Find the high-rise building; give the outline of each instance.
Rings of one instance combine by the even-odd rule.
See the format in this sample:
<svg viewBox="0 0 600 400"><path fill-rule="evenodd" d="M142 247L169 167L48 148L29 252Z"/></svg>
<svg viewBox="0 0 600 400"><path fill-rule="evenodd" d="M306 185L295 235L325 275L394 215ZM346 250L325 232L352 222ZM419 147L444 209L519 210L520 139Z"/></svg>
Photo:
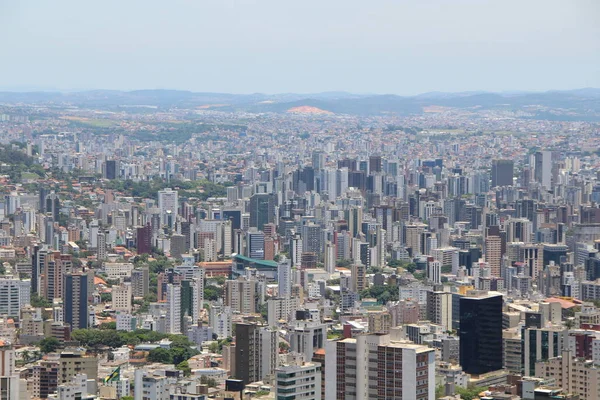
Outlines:
<svg viewBox="0 0 600 400"><path fill-rule="evenodd" d="M368 284L366 274L366 266L359 262L355 262L351 267L352 274L351 279L351 290L356 293L358 293L367 288Z"/></svg>
<svg viewBox="0 0 600 400"><path fill-rule="evenodd" d="M185 236L178 234L172 234L170 241L170 253L171 257L176 258L180 258L183 253L184 255L187 251L186 246L186 241Z"/></svg>
<svg viewBox="0 0 600 400"><path fill-rule="evenodd" d="M534 154L534 175L535 181L539 183L548 190L551 189L552 177L552 152L548 151L539 151Z"/></svg>
<svg viewBox="0 0 600 400"><path fill-rule="evenodd" d="M167 188L158 192L158 205L160 216L160 224L171 228L175 228L176 217L178 213L178 191Z"/></svg>
<svg viewBox="0 0 600 400"><path fill-rule="evenodd" d="M524 274L534 279L537 279L538 275L542 272L543 268L543 245L533 244L526 245L520 246L519 251L519 261L524 264Z"/></svg>
<svg viewBox="0 0 600 400"><path fill-rule="evenodd" d="M79 329L85 329L89 327L88 314L88 293L89 295L88 273L71 273L65 275L65 286L63 299L64 315L64 322L69 324L72 330Z"/></svg>
<svg viewBox="0 0 600 400"><path fill-rule="evenodd" d="M300 358L299 362L278 367L275 371L276 375L275 386L275 395L277 399L300 399L321 400L321 363L305 362Z"/></svg>
<svg viewBox="0 0 600 400"><path fill-rule="evenodd" d="M372 399L395 399L430 400L435 399L435 350L421 345L391 340L390 335L360 335L355 338L350 338L338 341L328 341L325 350L325 398L365 400Z"/></svg>
<svg viewBox="0 0 600 400"><path fill-rule="evenodd" d="M210 326L219 339L223 339L232 336L232 315L231 308L220 303L214 303L210 305L209 316L209 322Z"/></svg>
<svg viewBox="0 0 600 400"><path fill-rule="evenodd" d="M204 308L204 269L201 269L201 274L197 274L197 276L193 278L192 283L192 320L192 324L196 325L197 323L201 322L201 313Z"/></svg>
<svg viewBox="0 0 600 400"><path fill-rule="evenodd" d="M132 270L131 275L131 281L133 297L142 297L146 296L149 292L149 271L148 267L143 267Z"/></svg>
<svg viewBox="0 0 600 400"><path fill-rule="evenodd" d="M246 242L247 246L247 256L254 259L263 260L265 256L265 236L263 232L251 228L246 234L247 240Z"/></svg>
<svg viewBox="0 0 600 400"><path fill-rule="evenodd" d="M321 238L322 240L321 230L320 226L313 223L308 223L302 227L302 244L303 246L302 251L305 252L320 253L321 249Z"/></svg>
<svg viewBox="0 0 600 400"><path fill-rule="evenodd" d="M523 327L521 334L523 369L522 373L526 376L535 376L535 370L537 362L560 356L563 350L568 348L568 331L561 327L544 327L540 328L536 327L531 328Z"/></svg>
<svg viewBox="0 0 600 400"><path fill-rule="evenodd" d="M300 234L295 234L290 238L289 253L291 262L291 266L295 266L299 267L301 263L301 258L303 246L303 240Z"/></svg>
<svg viewBox="0 0 600 400"><path fill-rule="evenodd" d="M427 291L427 319L433 323L441 325L445 331L452 330L452 294L447 292L435 291Z"/></svg>
<svg viewBox="0 0 600 400"><path fill-rule="evenodd" d="M166 329L167 333L174 334L178 334L182 333L181 324L182 317L181 302L182 302L181 285L167 284L166 296L167 308L167 319L166 321L167 325Z"/></svg>
<svg viewBox="0 0 600 400"><path fill-rule="evenodd" d="M459 301L460 325L459 331L460 339L460 364L466 373L477 375L502 369L502 311L503 301L501 293L471 291L467 296L461 297Z"/></svg>
<svg viewBox="0 0 600 400"><path fill-rule="evenodd" d="M433 257L429 257L427 261L426 274L427 280L434 284L441 284L441 273L442 265L440 261L433 259Z"/></svg>
<svg viewBox="0 0 600 400"><path fill-rule="evenodd" d="M278 292L278 296L282 298L289 298L291 295L291 261L283 256L281 258L278 262L277 272Z"/></svg>
<svg viewBox="0 0 600 400"><path fill-rule="evenodd" d="M119 174L118 166L118 162L115 160L108 160L103 163L102 173L104 179L108 179L111 180L117 179L117 178Z"/></svg>
<svg viewBox="0 0 600 400"><path fill-rule="evenodd" d="M246 384L263 380L267 375L271 375L277 367L278 353L278 332L274 329L252 323L237 323L235 331L235 378L242 380Z"/></svg>
<svg viewBox="0 0 600 400"><path fill-rule="evenodd" d="M236 280L228 280L225 284L225 292L224 296L225 300L225 305L231 307L232 311L238 312L244 314L252 314L256 312L256 303L255 298L257 282L254 280L249 280L244 277L240 277Z"/></svg>
<svg viewBox="0 0 600 400"><path fill-rule="evenodd" d="M142 227L137 227L137 238L136 236L137 241L136 246L137 244L137 253L141 255L142 254L151 254L152 246L152 228L149 223Z"/></svg>
<svg viewBox="0 0 600 400"><path fill-rule="evenodd" d="M485 239L485 260L488 264L490 268L490 272L491 276L500 277L501 275L502 248L502 237L493 235L488 235Z"/></svg>
<svg viewBox="0 0 600 400"><path fill-rule="evenodd" d="M30 303L31 285L31 281L27 280L22 281L16 278L9 276L0 277L0 315L12 317L19 317L21 308L27 307Z"/></svg>
<svg viewBox="0 0 600 400"><path fill-rule="evenodd" d="M155 375L150 373L146 370L141 368L137 368L134 373L134 400L165 400L170 399L169 388L170 386L167 377ZM176 398L177 398L177 395L172 395Z"/></svg>
<svg viewBox="0 0 600 400"><path fill-rule="evenodd" d="M0 346L0 400L19 400L25 397L19 397L23 393L27 394L26 389L28 388L22 388L22 393L20 390L20 378L15 369L15 353L10 343L4 342Z"/></svg>
<svg viewBox="0 0 600 400"><path fill-rule="evenodd" d="M106 233L103 231L98 231L96 240L97 246L97 259L101 261L102 261L106 260L107 256L107 242Z"/></svg>
<svg viewBox="0 0 600 400"><path fill-rule="evenodd" d="M555 385L562 388L563 392L573 394L583 400L595 400L599 399L598 390L600 386L600 371L592 361L576 357L574 353L565 349L560 356L547 359L536 363L535 370L535 376L544 379L552 379Z"/></svg>
<svg viewBox="0 0 600 400"><path fill-rule="evenodd" d="M64 275L72 270L72 262L71 255L65 254L60 254L60 252L52 252L49 256L46 262L46 267L43 279L44 285L44 295L48 301L52 302L54 299L63 297L64 285Z"/></svg>
<svg viewBox="0 0 600 400"><path fill-rule="evenodd" d="M274 222L275 214L275 199L272 194L262 193L256 193L250 197L248 208L248 211L250 215L250 226L258 229L259 230L263 230L265 224L272 223Z"/></svg>
<svg viewBox="0 0 600 400"><path fill-rule="evenodd" d="M514 162L511 160L497 159L492 161L492 187L505 186L513 186Z"/></svg>
<svg viewBox="0 0 600 400"><path fill-rule="evenodd" d="M371 155L369 158L369 172L370 174L377 173L382 171L382 159L381 155Z"/></svg>
<svg viewBox="0 0 600 400"><path fill-rule="evenodd" d="M112 286L112 308L116 311L122 311L130 313L132 309L132 284L129 282L125 282L118 285Z"/></svg>
<svg viewBox="0 0 600 400"><path fill-rule="evenodd" d="M315 351L321 348L324 348L325 342L327 339L327 325L318 321L306 320L297 320L293 322L290 331L290 350L293 352L303 354L305 359L312 358Z"/></svg>

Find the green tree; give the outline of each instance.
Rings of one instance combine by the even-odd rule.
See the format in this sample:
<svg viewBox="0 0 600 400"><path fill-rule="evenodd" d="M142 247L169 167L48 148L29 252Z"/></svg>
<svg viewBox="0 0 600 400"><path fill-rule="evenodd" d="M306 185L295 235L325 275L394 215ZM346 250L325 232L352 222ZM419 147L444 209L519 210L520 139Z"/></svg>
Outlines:
<svg viewBox="0 0 600 400"><path fill-rule="evenodd" d="M100 298L101 296L101 302L106 303L111 302L112 300L112 294L110 293L101 293Z"/></svg>
<svg viewBox="0 0 600 400"><path fill-rule="evenodd" d="M99 326L100 331L101 330L116 330L116 322L105 322L101 324Z"/></svg>
<svg viewBox="0 0 600 400"><path fill-rule="evenodd" d="M444 385L439 385L437 386L436 387L435 394L435 398L438 399L442 397L444 397L445 391Z"/></svg>
<svg viewBox="0 0 600 400"><path fill-rule="evenodd" d="M337 267L349 268L353 264L353 260L347 259L343 259L336 262Z"/></svg>
<svg viewBox="0 0 600 400"><path fill-rule="evenodd" d="M200 383L203 384L205 384L212 388L217 386L215 379L205 376L207 375L202 375L200 379Z"/></svg>
<svg viewBox="0 0 600 400"><path fill-rule="evenodd" d="M219 353L220 351L219 347L219 343L217 342L212 342L209 346L208 348L211 353Z"/></svg>
<svg viewBox="0 0 600 400"><path fill-rule="evenodd" d="M180 362L182 363L177 364L176 369L183 371L185 377L187 377L191 375L191 369L187 360L185 361Z"/></svg>
<svg viewBox="0 0 600 400"><path fill-rule="evenodd" d="M51 353L55 351L61 346L61 342L57 339L53 337L49 337L42 339L42 340L39 345L41 352L45 354Z"/></svg>
<svg viewBox="0 0 600 400"><path fill-rule="evenodd" d="M483 387L473 387L465 388L457 387L456 390L456 394L459 394L463 400L472 400L477 397L478 397L479 393L483 392L487 390L487 388Z"/></svg>
<svg viewBox="0 0 600 400"><path fill-rule="evenodd" d="M38 295L40 294L34 293L31 295L30 302L31 306L35 308L47 308L52 307L52 303L51 303L45 298Z"/></svg>
<svg viewBox="0 0 600 400"><path fill-rule="evenodd" d="M162 348L159 347L150 351L147 358L147 361L167 364L171 364L173 359L169 350Z"/></svg>
<svg viewBox="0 0 600 400"><path fill-rule="evenodd" d="M287 352L288 351L290 347L288 343L281 341L279 343L279 350L283 352Z"/></svg>
<svg viewBox="0 0 600 400"><path fill-rule="evenodd" d="M209 301L215 301L222 297L223 295L223 289L220 287L215 286L211 285L209 285L205 287L204 294L204 298Z"/></svg>

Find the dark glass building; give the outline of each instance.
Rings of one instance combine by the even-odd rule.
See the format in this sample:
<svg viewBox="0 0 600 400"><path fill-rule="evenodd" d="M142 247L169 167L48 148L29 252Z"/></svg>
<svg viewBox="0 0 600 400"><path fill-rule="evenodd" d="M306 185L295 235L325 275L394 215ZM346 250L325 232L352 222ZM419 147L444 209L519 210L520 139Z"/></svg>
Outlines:
<svg viewBox="0 0 600 400"><path fill-rule="evenodd" d="M79 329L88 329L88 273L74 273L65 275L65 283L63 305L64 303L64 322L68 323L72 330Z"/></svg>
<svg viewBox="0 0 600 400"><path fill-rule="evenodd" d="M492 187L505 186L512 186L513 184L514 164L512 160L492 160Z"/></svg>
<svg viewBox="0 0 600 400"><path fill-rule="evenodd" d="M274 222L275 210L275 199L272 194L258 193L251 196L249 204L250 226L262 230L265 224Z"/></svg>
<svg viewBox="0 0 600 400"><path fill-rule="evenodd" d="M503 302L502 295L485 292L477 296L471 296L461 297L459 312L460 320L459 325L460 347L460 364L465 372L469 374L478 375L502 369L503 344L502 335L502 308Z"/></svg>

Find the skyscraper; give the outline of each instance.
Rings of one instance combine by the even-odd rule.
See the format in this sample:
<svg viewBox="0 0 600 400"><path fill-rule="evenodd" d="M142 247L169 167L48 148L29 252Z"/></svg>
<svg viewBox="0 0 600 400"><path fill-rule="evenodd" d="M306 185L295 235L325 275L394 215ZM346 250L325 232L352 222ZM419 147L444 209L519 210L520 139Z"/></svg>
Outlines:
<svg viewBox="0 0 600 400"><path fill-rule="evenodd" d="M133 297L142 297L146 296L149 292L149 271L148 267L143 267L141 268L132 270L131 275L131 280L133 295Z"/></svg>
<svg viewBox="0 0 600 400"><path fill-rule="evenodd" d="M492 161L492 187L505 186L513 186L513 176L514 162L510 160L497 159Z"/></svg>
<svg viewBox="0 0 600 400"><path fill-rule="evenodd" d="M17 278L14 278L10 276L5 276L0 278L0 315L3 315L11 317L19 317L21 308L30 304L30 294L31 290L30 281L26 280L21 281Z"/></svg>
<svg viewBox="0 0 600 400"><path fill-rule="evenodd" d="M263 260L265 257L265 236L263 232L252 229L247 232L247 242L246 240L247 248L247 256L251 258L256 259Z"/></svg>
<svg viewBox="0 0 600 400"><path fill-rule="evenodd" d="M182 298L181 291L181 285L167 284L166 296L167 306L167 333L173 334L177 334L181 333L181 315L182 317L181 302Z"/></svg>
<svg viewBox="0 0 600 400"><path fill-rule="evenodd" d="M460 317L460 364L466 373L477 375L502 369L502 312L503 300L501 294L494 292L487 292L471 291L468 296L461 297L459 301Z"/></svg>
<svg viewBox="0 0 600 400"><path fill-rule="evenodd" d="M389 334L383 335L363 335L338 341L327 341L325 349L325 399L352 399L359 400L378 399L431 400L435 399L435 350L424 346L411 343L392 341Z"/></svg>
<svg viewBox="0 0 600 400"><path fill-rule="evenodd" d="M97 234L97 259L101 261L102 261L106 260L107 256L107 248L106 233L103 231L99 231Z"/></svg>
<svg viewBox="0 0 600 400"><path fill-rule="evenodd" d="M278 262L277 272L278 290L278 296L282 298L289 298L291 294L291 261L283 256Z"/></svg>
<svg viewBox="0 0 600 400"><path fill-rule="evenodd" d="M70 324L72 330L77 329L84 329L88 328L88 273L71 273L65 275L65 284L63 301L64 311L64 322Z"/></svg>
<svg viewBox="0 0 600 400"><path fill-rule="evenodd" d="M268 375L272 374L277 366L278 352L278 332L274 329L252 323L237 323L235 330L235 339L236 343L235 352L235 378L243 380L245 384L262 380Z"/></svg>
<svg viewBox="0 0 600 400"><path fill-rule="evenodd" d="M152 249L152 228L149 223L142 227L137 227L137 254L150 254Z"/></svg>
<svg viewBox="0 0 600 400"><path fill-rule="evenodd" d="M549 151L539 151L534 154L534 175L535 181L539 183L548 190L551 189L552 175L552 153Z"/></svg>
<svg viewBox="0 0 600 400"><path fill-rule="evenodd" d="M20 381L18 373L15 370L15 359L16 361L15 352L10 343L3 342L0 346L0 399L5 400L19 400L21 392L19 387ZM22 388L24 392L27 388Z"/></svg>
<svg viewBox="0 0 600 400"><path fill-rule="evenodd" d="M103 178L106 179L112 180L117 179L118 175L119 175L118 166L119 166L117 161L115 160L108 160L103 163Z"/></svg>
<svg viewBox="0 0 600 400"><path fill-rule="evenodd" d="M175 226L176 217L178 212L178 192L171 189L172 188L167 188L158 192L158 206L160 214L160 222L162 226L166 225L170 227L170 228L174 228Z"/></svg>
<svg viewBox="0 0 600 400"><path fill-rule="evenodd" d="M371 155L369 158L369 173L371 174L382 171L382 159L381 155Z"/></svg>
<svg viewBox="0 0 600 400"><path fill-rule="evenodd" d="M500 236L490 235L485 238L485 261L489 264L490 270L491 275L497 277L501 276L502 245L502 239Z"/></svg>
<svg viewBox="0 0 600 400"><path fill-rule="evenodd" d="M254 227L259 230L263 230L265 224L272 223L274 222L275 212L275 199L272 194L262 193L256 193L250 197L249 207L250 221L250 227Z"/></svg>

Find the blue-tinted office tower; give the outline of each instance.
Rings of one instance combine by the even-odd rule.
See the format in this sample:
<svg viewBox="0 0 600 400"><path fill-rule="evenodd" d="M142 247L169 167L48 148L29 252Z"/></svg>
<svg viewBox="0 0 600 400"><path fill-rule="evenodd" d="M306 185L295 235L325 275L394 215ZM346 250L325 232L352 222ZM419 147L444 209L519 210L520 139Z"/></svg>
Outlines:
<svg viewBox="0 0 600 400"><path fill-rule="evenodd" d="M494 292L476 292L475 294L460 298L460 321L459 325L460 337L460 364L465 372L469 374L478 375L502 369L503 344L502 335L502 310L503 300L501 294Z"/></svg>

